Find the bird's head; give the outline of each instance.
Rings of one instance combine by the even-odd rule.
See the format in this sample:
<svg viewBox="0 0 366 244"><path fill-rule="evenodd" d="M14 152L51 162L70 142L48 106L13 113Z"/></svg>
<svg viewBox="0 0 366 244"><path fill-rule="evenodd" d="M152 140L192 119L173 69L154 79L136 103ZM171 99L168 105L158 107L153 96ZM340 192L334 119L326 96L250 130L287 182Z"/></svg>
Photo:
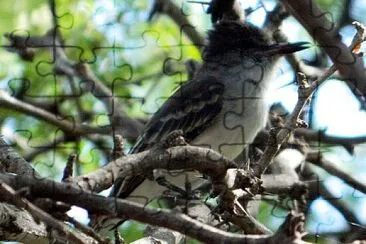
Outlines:
<svg viewBox="0 0 366 244"><path fill-rule="evenodd" d="M307 42L288 43L273 43L268 35L260 29L252 25L240 23L236 21L222 21L215 25L213 29L208 34L208 43L205 49L204 59L218 60L231 55L238 57L251 57L259 61L271 60L276 59L281 56L299 51L308 48L309 46Z"/></svg>

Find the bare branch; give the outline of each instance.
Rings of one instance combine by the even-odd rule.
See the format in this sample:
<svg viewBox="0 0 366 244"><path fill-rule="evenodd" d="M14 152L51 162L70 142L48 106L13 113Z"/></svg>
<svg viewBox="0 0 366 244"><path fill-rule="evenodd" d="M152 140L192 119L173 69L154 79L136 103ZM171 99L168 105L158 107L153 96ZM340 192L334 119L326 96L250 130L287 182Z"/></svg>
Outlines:
<svg viewBox="0 0 366 244"><path fill-rule="evenodd" d="M112 160L115 160L123 156L125 156L124 150L124 146L123 139L122 135L115 135L114 138L114 146L112 152Z"/></svg>
<svg viewBox="0 0 366 244"><path fill-rule="evenodd" d="M310 208L310 204L316 199L321 197L327 201L337 209L345 218L349 224L352 230L356 230L357 228L356 226L361 224L356 215L350 208L343 200L341 196L336 196L330 192L324 185L324 182L315 171L314 166L310 164L305 164L301 173L302 180L307 181L309 189L308 200L308 208Z"/></svg>
<svg viewBox="0 0 366 244"><path fill-rule="evenodd" d="M73 167L76 161L77 157L77 155L73 153L69 155L66 165L64 169L63 176L61 180L61 181L65 181L73 176Z"/></svg>
<svg viewBox="0 0 366 244"><path fill-rule="evenodd" d="M7 184L1 181L0 182L0 190L2 194L1 197L2 200L15 205L21 209L25 209L32 214L32 216L39 220L43 221L47 226L55 229L59 231L65 235L65 238L73 242L82 244L86 243L82 237L74 233L72 229L67 227L62 223L55 219L50 215L40 209L24 198L23 198Z"/></svg>
<svg viewBox="0 0 366 244"><path fill-rule="evenodd" d="M352 153L353 151L354 145L357 144L366 143L366 136L348 137L326 135L324 130L314 130L306 128L298 128L294 130L294 135L297 137L303 137L306 141L310 142L327 143L325 144L336 145L340 145L344 147L348 152Z"/></svg>
<svg viewBox="0 0 366 244"><path fill-rule="evenodd" d="M69 76L77 77L83 81L87 81L92 88L91 93L105 104L113 129L122 133L128 138L136 138L141 131L143 126L140 122L129 117L125 112L122 105L119 102L117 98L109 88L103 84L89 68L86 64L79 63L79 65L68 60L62 48L67 48L68 46L60 44L57 36L48 34L48 35L27 37L8 34L6 36L11 42L10 47L19 49L34 48L53 48L55 61L55 69L58 74L65 74Z"/></svg>
<svg viewBox="0 0 366 244"><path fill-rule="evenodd" d="M25 160L12 148L4 141L3 137L0 136L0 172L5 172L12 173L20 175L36 176L40 176L39 175L26 160Z"/></svg>
<svg viewBox="0 0 366 244"><path fill-rule="evenodd" d="M29 104L16 99L12 97L5 92L0 90L0 105L7 108L15 110L40 119L45 121L58 127L65 132L69 134L75 135L98 134L107 134L111 133L111 129L107 128L97 127L93 127L72 122L63 118L58 118L57 116L50 113L46 111Z"/></svg>
<svg viewBox="0 0 366 244"><path fill-rule="evenodd" d="M262 156L259 161L255 163L254 168L255 175L260 176L262 175L270 164L282 145L288 138L290 134L298 125L300 113L305 105L311 97L316 89L331 75L337 70L336 65L332 65L329 69L316 80L310 84L309 84L307 79L305 75L299 72L298 75L297 80L299 84L298 93L298 100L294 109L287 119L285 124L283 128L279 129L278 133L273 129L269 139L265 150ZM358 49L362 42L365 41L365 27L358 23L354 23L357 31L356 35L355 35L349 48L353 52L358 52Z"/></svg>
<svg viewBox="0 0 366 244"><path fill-rule="evenodd" d="M111 162L105 166L87 175L73 178L68 181L76 184L83 189L98 192L108 188L114 183L115 179L133 175L148 175L155 169L165 169L169 170L186 169L197 170L213 178L217 179L218 182L222 181L228 168L235 168L237 165L225 158L214 150L191 146L179 146L163 150L156 150L152 149L140 153L128 155Z"/></svg>
<svg viewBox="0 0 366 244"><path fill-rule="evenodd" d="M30 161L30 162L34 160L34 158L41 154L53 149L54 150L58 147L56 146L67 141L67 136L60 136L56 138L51 142L48 142L44 144L37 146L35 146L35 149L29 152L28 152L24 155L23 156L25 160Z"/></svg>
<svg viewBox="0 0 366 244"><path fill-rule="evenodd" d="M93 229L89 227L84 225L78 221L73 218L68 216L69 215L65 215L65 221L66 221L72 224L78 229L87 235L90 236L96 240L100 244L106 244L111 243L107 240L106 240L97 234Z"/></svg>
<svg viewBox="0 0 366 244"><path fill-rule="evenodd" d="M48 243L49 239L49 232L47 232L46 227L44 223L37 223L28 211L19 211L19 209L13 205L6 203L1 203L0 206L1 217L0 220L0 229L1 227L0 238L1 240L16 241L23 243L31 243L35 241L39 243Z"/></svg>
<svg viewBox="0 0 366 244"><path fill-rule="evenodd" d="M170 0L155 0L153 8L150 15L150 19L156 12L159 13L163 13L167 15L177 24L181 31L182 32L186 34L188 38L192 41L193 44L199 47L203 47L204 43L204 41L203 37L199 34L195 28L190 22L187 17L178 6L177 6Z"/></svg>
<svg viewBox="0 0 366 244"><path fill-rule="evenodd" d="M279 243L292 243L297 240L301 244L303 218L302 215L290 214L287 219L277 232L273 235L244 235L225 232L214 227L206 225L183 214L176 211L148 208L142 205L130 202L126 200L108 198L84 192L79 188L75 188L69 184L59 183L45 179L39 180L29 177L0 174L0 180L16 189L24 187L29 187L32 196L47 197L57 200L63 201L72 205L76 205L86 209L92 213L101 213L116 217L125 218L125 217L153 225L165 227L182 233L203 242L210 243Z"/></svg>
<svg viewBox="0 0 366 244"><path fill-rule="evenodd" d="M307 161L322 168L331 174L338 177L344 181L348 184L361 192L366 194L366 184L360 181L355 178L350 174L340 169L331 162L323 157L320 153L316 152L312 152L314 153L309 153L306 158Z"/></svg>

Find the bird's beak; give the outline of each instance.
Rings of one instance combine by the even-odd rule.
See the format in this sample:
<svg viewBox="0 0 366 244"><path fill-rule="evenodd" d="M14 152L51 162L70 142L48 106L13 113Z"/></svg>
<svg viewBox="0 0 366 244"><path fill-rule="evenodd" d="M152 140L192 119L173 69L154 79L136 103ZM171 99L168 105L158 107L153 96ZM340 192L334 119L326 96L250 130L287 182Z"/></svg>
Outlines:
<svg viewBox="0 0 366 244"><path fill-rule="evenodd" d="M306 49L310 47L310 43L308 42L298 42L294 43L280 43L271 45L268 49L264 51L265 56L283 55L291 54L292 53Z"/></svg>

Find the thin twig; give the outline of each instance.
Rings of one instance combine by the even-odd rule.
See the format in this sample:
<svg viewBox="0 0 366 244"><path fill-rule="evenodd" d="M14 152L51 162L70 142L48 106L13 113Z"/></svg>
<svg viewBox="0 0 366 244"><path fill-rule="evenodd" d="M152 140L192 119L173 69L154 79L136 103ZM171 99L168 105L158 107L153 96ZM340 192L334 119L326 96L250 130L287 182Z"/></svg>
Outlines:
<svg viewBox="0 0 366 244"><path fill-rule="evenodd" d="M77 155L78 154L73 153L69 155L66 165L64 169L63 176L61 180L62 182L66 181L73 176L73 167L76 161Z"/></svg>
<svg viewBox="0 0 366 244"><path fill-rule="evenodd" d="M114 146L112 152L112 160L115 160L123 156L125 156L124 150L124 146L123 139L122 135L115 135L114 138Z"/></svg>

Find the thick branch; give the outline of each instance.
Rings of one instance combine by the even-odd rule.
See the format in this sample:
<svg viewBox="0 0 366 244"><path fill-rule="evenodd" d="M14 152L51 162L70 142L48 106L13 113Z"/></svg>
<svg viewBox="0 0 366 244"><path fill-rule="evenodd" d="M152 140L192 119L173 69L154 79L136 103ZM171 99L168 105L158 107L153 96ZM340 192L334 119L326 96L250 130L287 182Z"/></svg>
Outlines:
<svg viewBox="0 0 366 244"><path fill-rule="evenodd" d="M65 238L73 242L74 243L78 243L82 244L86 243L82 237L77 234L73 232L73 230L61 222L57 220L50 215L39 208L24 198L23 198L8 185L0 180L0 187L1 197L0 197L2 201L5 201L16 206L21 209L25 209L35 218L44 222L47 226L55 229L59 231L64 234Z"/></svg>
<svg viewBox="0 0 366 244"><path fill-rule="evenodd" d="M262 185L264 189L264 191L272 194L285 195L290 195L295 191L300 191L301 189L305 190L307 188L307 184L293 177L286 174L264 174L262 177L263 181Z"/></svg>
<svg viewBox="0 0 366 244"><path fill-rule="evenodd" d="M111 162L104 167L93 172L87 175L70 179L70 181L76 184L83 189L97 192L109 188L117 178L122 178L133 175L147 175L155 169L179 170L184 169L192 169L197 170L215 179L222 180L225 175L228 168L235 168L237 165L225 158L215 151L209 149L191 146L180 146L162 150L155 150L153 149L135 154L128 155Z"/></svg>
<svg viewBox="0 0 366 244"><path fill-rule="evenodd" d="M1 136L0 138L0 172L5 172L17 174L22 175L34 176L38 176L38 174L27 161L26 161L12 148L8 145L7 144Z"/></svg>
<svg viewBox="0 0 366 244"><path fill-rule="evenodd" d="M128 200L108 198L84 192L79 188L75 188L69 184L57 183L53 181L44 179L40 180L28 177L0 174L0 180L9 185L15 189L19 189L25 187L29 189L32 196L51 198L84 208L93 213L101 213L121 218L125 217L153 225L160 226L175 230L201 241L209 243L291 243L300 237L295 234L299 232L300 218L290 214L285 223L275 235L244 235L229 233L204 224L185 215L179 212L160 209L146 208L145 206L127 201Z"/></svg>
<svg viewBox="0 0 366 244"><path fill-rule="evenodd" d="M0 218L0 240L15 241L23 243L34 243L37 241L38 244L45 244L49 243L49 234L44 223L37 223L34 219L29 212L25 211L26 210L21 211L13 205L5 203L0 203L0 210L1 213Z"/></svg>

